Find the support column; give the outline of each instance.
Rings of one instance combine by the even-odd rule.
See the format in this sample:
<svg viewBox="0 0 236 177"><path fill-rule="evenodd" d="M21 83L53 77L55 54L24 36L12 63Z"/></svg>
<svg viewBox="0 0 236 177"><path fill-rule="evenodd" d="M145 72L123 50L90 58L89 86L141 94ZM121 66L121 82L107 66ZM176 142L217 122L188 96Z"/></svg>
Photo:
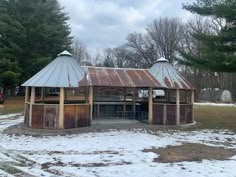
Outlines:
<svg viewBox="0 0 236 177"><path fill-rule="evenodd" d="M180 96L179 89L177 89L176 92L176 125L179 125L180 123Z"/></svg>
<svg viewBox="0 0 236 177"><path fill-rule="evenodd" d="M126 88L124 88L123 94L124 98L123 103L123 112L126 112ZM122 115L123 115L123 114L122 113Z"/></svg>
<svg viewBox="0 0 236 177"><path fill-rule="evenodd" d="M24 115L24 121L26 124L26 116L28 116L30 115L26 115L26 111L27 103L29 99L29 87L26 87L25 90L25 102ZM28 124L27 126L29 126Z"/></svg>
<svg viewBox="0 0 236 177"><path fill-rule="evenodd" d="M192 111L192 121L194 121L194 97L195 99L194 94L194 90L191 90L191 97Z"/></svg>
<svg viewBox="0 0 236 177"><path fill-rule="evenodd" d="M166 125L167 115L167 106L168 105L164 104L163 109L163 125Z"/></svg>
<svg viewBox="0 0 236 177"><path fill-rule="evenodd" d="M60 89L60 94L59 109L59 129L64 129L64 95L65 97L64 89L62 86Z"/></svg>
<svg viewBox="0 0 236 177"><path fill-rule="evenodd" d="M148 93L148 123L151 124L152 124L153 120L153 105L152 92L152 88L149 88Z"/></svg>
<svg viewBox="0 0 236 177"><path fill-rule="evenodd" d="M92 123L93 115L93 86L90 86L89 89L89 98L90 112L90 123Z"/></svg>
<svg viewBox="0 0 236 177"><path fill-rule="evenodd" d="M133 95L132 99L133 105L133 112L137 111L136 110L136 88L134 88L133 91Z"/></svg>
<svg viewBox="0 0 236 177"><path fill-rule="evenodd" d="M25 90L25 103L27 103L29 99L29 87L26 87Z"/></svg>
<svg viewBox="0 0 236 177"><path fill-rule="evenodd" d="M29 127L32 127L32 109L35 99L35 87L31 87L31 91L30 104L29 119Z"/></svg>

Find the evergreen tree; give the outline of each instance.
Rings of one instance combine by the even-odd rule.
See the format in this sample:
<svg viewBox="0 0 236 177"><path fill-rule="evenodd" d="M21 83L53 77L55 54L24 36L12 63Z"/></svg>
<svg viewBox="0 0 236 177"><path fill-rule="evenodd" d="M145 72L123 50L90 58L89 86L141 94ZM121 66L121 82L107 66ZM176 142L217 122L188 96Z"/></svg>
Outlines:
<svg viewBox="0 0 236 177"><path fill-rule="evenodd" d="M236 72L236 0L197 0L197 3L193 3L192 5L186 4L182 7L189 11L203 16L212 17L218 20L223 20L224 24L217 33L213 32L210 34L200 33L196 33L192 34L194 38L202 44L200 50L200 55L197 56L181 51L182 56L186 59L188 64L196 66L205 68L213 71L228 72Z"/></svg>
<svg viewBox="0 0 236 177"><path fill-rule="evenodd" d="M43 67L60 52L65 49L70 49L71 40L70 33L70 29L67 23L68 17L66 13L64 13L56 0L1 0L0 3L0 60L6 59L12 62L16 62L17 65L22 71L20 79L21 83L37 72Z"/></svg>

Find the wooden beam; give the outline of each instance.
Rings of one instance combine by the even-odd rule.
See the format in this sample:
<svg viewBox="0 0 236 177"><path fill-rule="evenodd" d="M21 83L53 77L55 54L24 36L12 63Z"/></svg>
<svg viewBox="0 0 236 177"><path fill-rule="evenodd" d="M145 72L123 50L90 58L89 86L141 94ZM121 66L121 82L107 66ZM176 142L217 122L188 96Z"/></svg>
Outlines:
<svg viewBox="0 0 236 177"><path fill-rule="evenodd" d="M26 111L27 103L29 99L29 87L25 87L25 101L24 114L24 122L26 122L25 118L26 119L27 118L25 117L30 115L26 115ZM28 124L27 126L29 126Z"/></svg>
<svg viewBox="0 0 236 177"><path fill-rule="evenodd" d="M153 103L152 92L152 88L149 88L148 93L148 123L151 124L153 123Z"/></svg>
<svg viewBox="0 0 236 177"><path fill-rule="evenodd" d="M163 109L163 125L166 125L167 119L167 104L164 104Z"/></svg>
<svg viewBox="0 0 236 177"><path fill-rule="evenodd" d="M194 94L194 90L191 90L191 97L192 111L192 120L194 123L194 108L193 110L194 102L194 97L195 99Z"/></svg>
<svg viewBox="0 0 236 177"><path fill-rule="evenodd" d="M30 103L29 118L29 126L31 129L32 125L32 108L35 101L35 87L31 87L31 90Z"/></svg>
<svg viewBox="0 0 236 177"><path fill-rule="evenodd" d="M180 123L180 93L178 88L176 91L176 125L179 125Z"/></svg>
<svg viewBox="0 0 236 177"><path fill-rule="evenodd" d="M25 103L27 103L29 99L29 87L26 87L25 90Z"/></svg>
<svg viewBox="0 0 236 177"><path fill-rule="evenodd" d="M123 101L123 110L125 113L126 109L126 88L124 88L123 92L123 96L124 100Z"/></svg>
<svg viewBox="0 0 236 177"><path fill-rule="evenodd" d="M93 114L93 86L90 86L89 89L89 98L90 112L90 121L92 124Z"/></svg>
<svg viewBox="0 0 236 177"><path fill-rule="evenodd" d="M133 112L137 111L136 110L136 88L134 88L133 91L133 95L132 99L133 105Z"/></svg>
<svg viewBox="0 0 236 177"><path fill-rule="evenodd" d="M191 90L191 104L194 104L194 90Z"/></svg>
<svg viewBox="0 0 236 177"><path fill-rule="evenodd" d="M64 129L64 98L65 96L64 89L62 86L60 89L60 94L59 109L59 129Z"/></svg>

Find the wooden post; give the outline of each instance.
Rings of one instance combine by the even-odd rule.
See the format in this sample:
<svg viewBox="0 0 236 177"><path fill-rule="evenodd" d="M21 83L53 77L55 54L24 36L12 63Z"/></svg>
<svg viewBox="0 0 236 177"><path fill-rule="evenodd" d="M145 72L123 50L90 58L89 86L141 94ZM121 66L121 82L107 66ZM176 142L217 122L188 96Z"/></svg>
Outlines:
<svg viewBox="0 0 236 177"><path fill-rule="evenodd" d="M192 111L192 121L194 121L194 90L191 90L191 97Z"/></svg>
<svg viewBox="0 0 236 177"><path fill-rule="evenodd" d="M153 120L153 105L152 92L152 88L149 88L148 93L148 123L151 124L152 124Z"/></svg>
<svg viewBox="0 0 236 177"><path fill-rule="evenodd" d="M164 104L163 109L163 125L166 125L167 115L167 106L168 105Z"/></svg>
<svg viewBox="0 0 236 177"><path fill-rule="evenodd" d="M124 98L123 103L123 112L126 112L126 88L124 88L123 94ZM123 115L123 114L122 113L122 115Z"/></svg>
<svg viewBox="0 0 236 177"><path fill-rule="evenodd" d="M191 90L191 104L194 104L194 90Z"/></svg>
<svg viewBox="0 0 236 177"><path fill-rule="evenodd" d="M93 86L90 86L89 89L89 98L90 112L90 121L92 124L93 114Z"/></svg>
<svg viewBox="0 0 236 177"><path fill-rule="evenodd" d="M64 95L65 97L64 93L64 89L62 86L60 89L60 94L59 109L59 129L64 129Z"/></svg>
<svg viewBox="0 0 236 177"><path fill-rule="evenodd" d="M25 90L25 102L24 115L24 121L26 124L26 119L25 121L26 117L26 116L30 116L28 115L26 115L26 111L27 103L29 99L29 87L26 87ZM28 124L27 126L29 126Z"/></svg>
<svg viewBox="0 0 236 177"><path fill-rule="evenodd" d="M35 87L31 87L31 91L30 104L29 119L29 127L32 127L32 110L35 99Z"/></svg>
<svg viewBox="0 0 236 177"><path fill-rule="evenodd" d="M179 89L177 89L176 92L176 125L179 125L180 123L180 96Z"/></svg>
<svg viewBox="0 0 236 177"><path fill-rule="evenodd" d="M132 99L133 103L133 110L135 116L136 106L136 89L134 87L133 91L133 95Z"/></svg>
<svg viewBox="0 0 236 177"><path fill-rule="evenodd" d="M25 103L27 103L29 99L29 87L26 87L25 90Z"/></svg>

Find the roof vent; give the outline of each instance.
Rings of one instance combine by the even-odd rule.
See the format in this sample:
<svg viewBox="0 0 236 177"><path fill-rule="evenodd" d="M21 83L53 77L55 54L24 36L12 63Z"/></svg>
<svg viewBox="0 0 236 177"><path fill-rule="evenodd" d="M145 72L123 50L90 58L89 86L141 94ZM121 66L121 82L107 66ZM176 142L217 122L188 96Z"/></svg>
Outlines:
<svg viewBox="0 0 236 177"><path fill-rule="evenodd" d="M58 56L68 56L72 57L72 54L65 50L64 51L58 54Z"/></svg>
<svg viewBox="0 0 236 177"><path fill-rule="evenodd" d="M156 63L159 62L170 62L168 60L162 57L160 58L157 60L156 59Z"/></svg>

